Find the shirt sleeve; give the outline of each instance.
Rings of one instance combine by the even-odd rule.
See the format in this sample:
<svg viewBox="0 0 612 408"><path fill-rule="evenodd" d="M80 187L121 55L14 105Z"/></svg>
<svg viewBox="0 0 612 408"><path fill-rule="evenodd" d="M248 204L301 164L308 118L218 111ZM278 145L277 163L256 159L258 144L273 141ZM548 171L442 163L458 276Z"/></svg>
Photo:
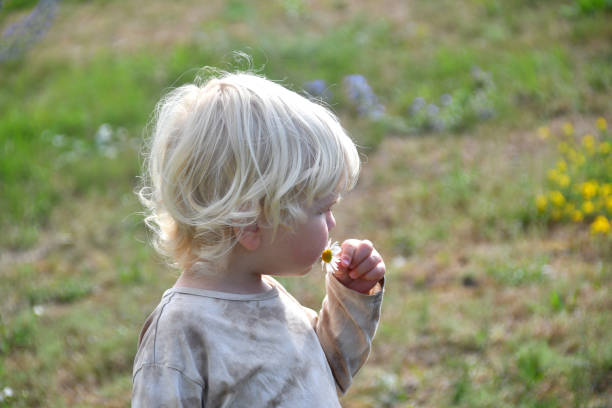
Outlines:
<svg viewBox="0 0 612 408"><path fill-rule="evenodd" d="M171 367L153 363L148 363L141 366L134 376L133 382L132 401L132 408L149 407L204 407L203 400L203 389L202 385L190 379L179 370Z"/></svg>
<svg viewBox="0 0 612 408"><path fill-rule="evenodd" d="M367 359L371 348L371 344L377 328L380 316L384 286L384 279L376 285L378 289L370 295L360 293L345 287L329 272L326 276L326 288L327 294L322 303L322 307L317 317L313 316L312 322L335 379L339 394L345 394L351 384L354 376Z"/></svg>

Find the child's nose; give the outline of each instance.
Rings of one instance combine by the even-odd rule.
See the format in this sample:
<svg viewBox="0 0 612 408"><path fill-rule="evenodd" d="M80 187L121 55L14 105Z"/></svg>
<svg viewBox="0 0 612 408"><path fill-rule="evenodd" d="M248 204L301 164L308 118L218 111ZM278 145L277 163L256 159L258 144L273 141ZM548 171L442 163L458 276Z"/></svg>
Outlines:
<svg viewBox="0 0 612 408"><path fill-rule="evenodd" d="M335 227L336 224L335 219L332 212L330 210L327 214L326 220L327 224L328 230L330 230Z"/></svg>

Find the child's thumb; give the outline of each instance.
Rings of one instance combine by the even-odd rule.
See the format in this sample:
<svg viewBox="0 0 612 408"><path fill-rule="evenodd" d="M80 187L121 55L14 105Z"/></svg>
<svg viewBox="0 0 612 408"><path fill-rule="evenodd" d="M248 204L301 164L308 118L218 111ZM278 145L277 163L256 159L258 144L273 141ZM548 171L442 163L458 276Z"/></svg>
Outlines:
<svg viewBox="0 0 612 408"><path fill-rule="evenodd" d="M341 283L345 286L347 286L352 280L348 274L348 272L345 268L340 265L337 269L333 271L333 276Z"/></svg>

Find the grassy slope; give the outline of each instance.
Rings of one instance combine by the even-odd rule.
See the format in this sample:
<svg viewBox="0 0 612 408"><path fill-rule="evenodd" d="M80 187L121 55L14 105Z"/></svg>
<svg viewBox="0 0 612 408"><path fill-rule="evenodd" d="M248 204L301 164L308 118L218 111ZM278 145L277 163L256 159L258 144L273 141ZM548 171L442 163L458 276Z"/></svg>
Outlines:
<svg viewBox="0 0 612 408"><path fill-rule="evenodd" d="M308 7L297 1L272 5L232 1L185 13L193 5L173 6L153 2L139 18L134 16L143 4L114 2L65 3L51 32L22 60L0 67L0 137L3 142L2 177L6 189L1 203L3 234L0 270L0 389L8 385L16 392L9 406L125 406L129 399L131 367L139 325L174 278L146 246L133 189L138 168L136 140L163 88L191 78L191 68L207 64L232 67L231 50L247 50L268 75L296 86L309 79L326 78L337 96L334 106L351 132L365 145L383 140L376 150L365 149L369 157L359 187L339 206L336 238L367 237L375 241L387 259L389 278L383 318L371 358L344 401L345 406L603 406L611 404L610 375L612 364L609 243L592 241L586 228L568 225L550 228L533 221L533 195L541 188L546 169L557 161L554 146L536 139L533 129L540 124L573 121L581 132L592 129L594 116L612 117L609 14L570 18L561 17L562 6L553 2L506 4L494 1L416 3L320 2ZM342 76L357 72L366 75L393 117L403 117L417 95L435 102L443 93L469 93L473 88L472 68L475 64L491 75L496 86L488 101L498 114L486 123L466 115L464 131L409 137L395 126L375 126L351 113L339 92ZM316 309L323 295L319 273L304 278L283 280L304 303ZM93 137L104 122L111 126L116 157ZM76 21L99 22L73 28ZM160 24L167 35L154 36ZM177 20L159 18L164 13L176 16Z"/></svg>

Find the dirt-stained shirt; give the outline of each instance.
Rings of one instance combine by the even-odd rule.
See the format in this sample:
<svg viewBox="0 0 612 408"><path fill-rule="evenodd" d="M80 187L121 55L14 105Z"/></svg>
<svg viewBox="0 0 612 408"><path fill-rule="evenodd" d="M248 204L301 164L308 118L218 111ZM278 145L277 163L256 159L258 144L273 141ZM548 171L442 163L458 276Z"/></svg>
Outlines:
<svg viewBox="0 0 612 408"><path fill-rule="evenodd" d="M132 407L340 407L338 396L346 392L358 370L366 361L379 320L384 285L382 281L374 295L361 294L345 287L328 273L326 279L326 295L319 313L304 307L270 276L264 279L273 287L266 292L255 294L236 294L189 288L172 287L164 293L161 302L147 319L141 332L133 369Z"/></svg>

